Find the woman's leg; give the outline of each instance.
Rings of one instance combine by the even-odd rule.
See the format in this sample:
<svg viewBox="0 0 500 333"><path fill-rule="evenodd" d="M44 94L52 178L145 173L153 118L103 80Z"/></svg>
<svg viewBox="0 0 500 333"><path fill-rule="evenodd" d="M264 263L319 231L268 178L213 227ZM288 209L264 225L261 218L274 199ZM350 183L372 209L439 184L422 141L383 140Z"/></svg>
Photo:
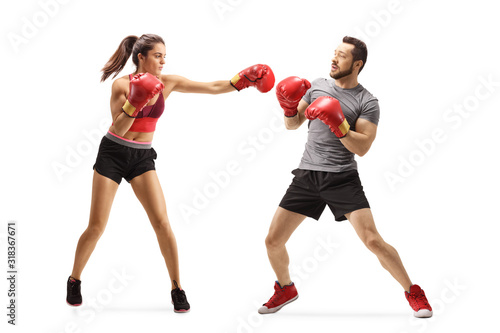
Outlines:
<svg viewBox="0 0 500 333"><path fill-rule="evenodd" d="M175 289L173 281L177 281L178 286L182 289L179 277L179 268L177 246L176 240L168 219L165 199L155 170L151 170L143 174L132 179L130 183L137 197L143 206L147 214L158 239L159 245L167 267L172 284L172 289Z"/></svg>
<svg viewBox="0 0 500 333"><path fill-rule="evenodd" d="M94 171L92 190L91 208L90 213L89 224L87 228L81 236L78 243L76 251L73 269L71 276L80 281L80 276L98 241L104 231L106 225L108 220L112 204L119 185L114 181L109 178L105 177Z"/></svg>

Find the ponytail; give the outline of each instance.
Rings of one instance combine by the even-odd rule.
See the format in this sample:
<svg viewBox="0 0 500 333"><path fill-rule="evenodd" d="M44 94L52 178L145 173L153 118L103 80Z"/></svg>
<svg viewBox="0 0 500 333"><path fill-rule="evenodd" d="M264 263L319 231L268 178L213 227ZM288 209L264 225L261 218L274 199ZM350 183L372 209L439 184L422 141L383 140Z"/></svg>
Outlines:
<svg viewBox="0 0 500 333"><path fill-rule="evenodd" d="M131 35L123 39L118 48L102 69L101 83L114 73L114 79L124 67L128 60L132 52L134 45L139 38L136 36Z"/></svg>
<svg viewBox="0 0 500 333"><path fill-rule="evenodd" d="M139 63L138 54L142 54L143 56L147 56L149 51L152 50L157 43L165 44L163 40L160 36L153 34L144 34L139 37L131 35L122 40L118 48L106 64L101 71L103 72L101 79L101 83L114 73L114 79L125 66L130 56L132 55L132 62L139 68Z"/></svg>

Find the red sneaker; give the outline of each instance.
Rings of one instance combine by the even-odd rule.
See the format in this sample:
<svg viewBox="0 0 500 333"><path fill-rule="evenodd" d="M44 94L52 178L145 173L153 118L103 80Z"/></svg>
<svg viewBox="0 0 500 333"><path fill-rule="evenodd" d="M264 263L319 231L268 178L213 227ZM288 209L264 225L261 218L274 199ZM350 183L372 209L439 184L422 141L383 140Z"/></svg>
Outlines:
<svg viewBox="0 0 500 333"><path fill-rule="evenodd" d="M432 313L432 308L428 302L424 292L418 285L411 285L409 293L405 291L405 295L410 305L414 311L414 316L420 318L425 318L432 317L433 311Z"/></svg>
<svg viewBox="0 0 500 333"><path fill-rule="evenodd" d="M261 314L267 314L276 312L286 305L294 301L298 298L298 293L293 282L289 285L282 287L277 280L274 287L275 291L274 295L270 298L268 302L264 304L258 311Z"/></svg>

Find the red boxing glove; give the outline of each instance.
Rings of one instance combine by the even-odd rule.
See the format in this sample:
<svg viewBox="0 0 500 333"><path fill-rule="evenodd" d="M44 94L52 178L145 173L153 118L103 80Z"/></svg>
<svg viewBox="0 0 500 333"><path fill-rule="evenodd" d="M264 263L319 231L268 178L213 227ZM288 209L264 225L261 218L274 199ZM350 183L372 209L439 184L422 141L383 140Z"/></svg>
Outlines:
<svg viewBox="0 0 500 333"><path fill-rule="evenodd" d="M285 116L288 117L294 117L298 112L297 108L300 101L307 91L311 86L310 82L306 79L302 79L296 76L292 76L285 79L278 83L276 90L276 95L281 107L283 108Z"/></svg>
<svg viewBox="0 0 500 333"><path fill-rule="evenodd" d="M345 137L350 129L350 125L345 118L338 100L329 96L321 96L316 99L305 111L305 115L307 119L312 120L317 118L330 127L331 131L339 138Z"/></svg>
<svg viewBox="0 0 500 333"><path fill-rule="evenodd" d="M247 68L235 75L230 81L231 85L237 90L239 91L250 86L255 86L260 92L264 93L269 91L273 88L275 81L274 73L269 66L260 64L258 64Z"/></svg>
<svg viewBox="0 0 500 333"><path fill-rule="evenodd" d="M129 85L130 91L127 100L121 109L129 116L134 118L138 116L137 115L152 98L162 90L164 89L163 83L157 78L153 75L149 73L139 73L132 78Z"/></svg>

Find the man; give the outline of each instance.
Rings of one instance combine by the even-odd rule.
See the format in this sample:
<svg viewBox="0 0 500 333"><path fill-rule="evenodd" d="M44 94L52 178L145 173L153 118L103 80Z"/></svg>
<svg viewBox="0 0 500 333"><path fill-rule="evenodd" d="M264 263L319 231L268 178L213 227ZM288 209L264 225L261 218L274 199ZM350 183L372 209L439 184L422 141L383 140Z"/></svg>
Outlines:
<svg viewBox="0 0 500 333"><path fill-rule="evenodd" d="M379 101L358 82L358 76L366 63L367 51L365 43L355 38L345 36L333 57L330 74L333 80L317 79L311 85L307 80L296 77L289 77L278 84L276 91L279 102L285 113L285 124L287 129L297 129L308 119L310 120L308 138L303 156L299 168L292 171L295 176L274 215L266 241L269 260L277 276L274 295L258 311L262 314L273 313L298 298L298 293L290 277L288 268L289 260L285 245L292 233L307 216L318 220L327 204L335 217L336 221L349 220L356 232L368 249L376 255L382 265L404 288L406 297L416 317L432 317L432 309L427 300L423 290L417 285L413 285L396 250L390 245L386 243L376 229L371 211L360 181L354 154L361 156L367 153L375 138L379 119Z"/></svg>

